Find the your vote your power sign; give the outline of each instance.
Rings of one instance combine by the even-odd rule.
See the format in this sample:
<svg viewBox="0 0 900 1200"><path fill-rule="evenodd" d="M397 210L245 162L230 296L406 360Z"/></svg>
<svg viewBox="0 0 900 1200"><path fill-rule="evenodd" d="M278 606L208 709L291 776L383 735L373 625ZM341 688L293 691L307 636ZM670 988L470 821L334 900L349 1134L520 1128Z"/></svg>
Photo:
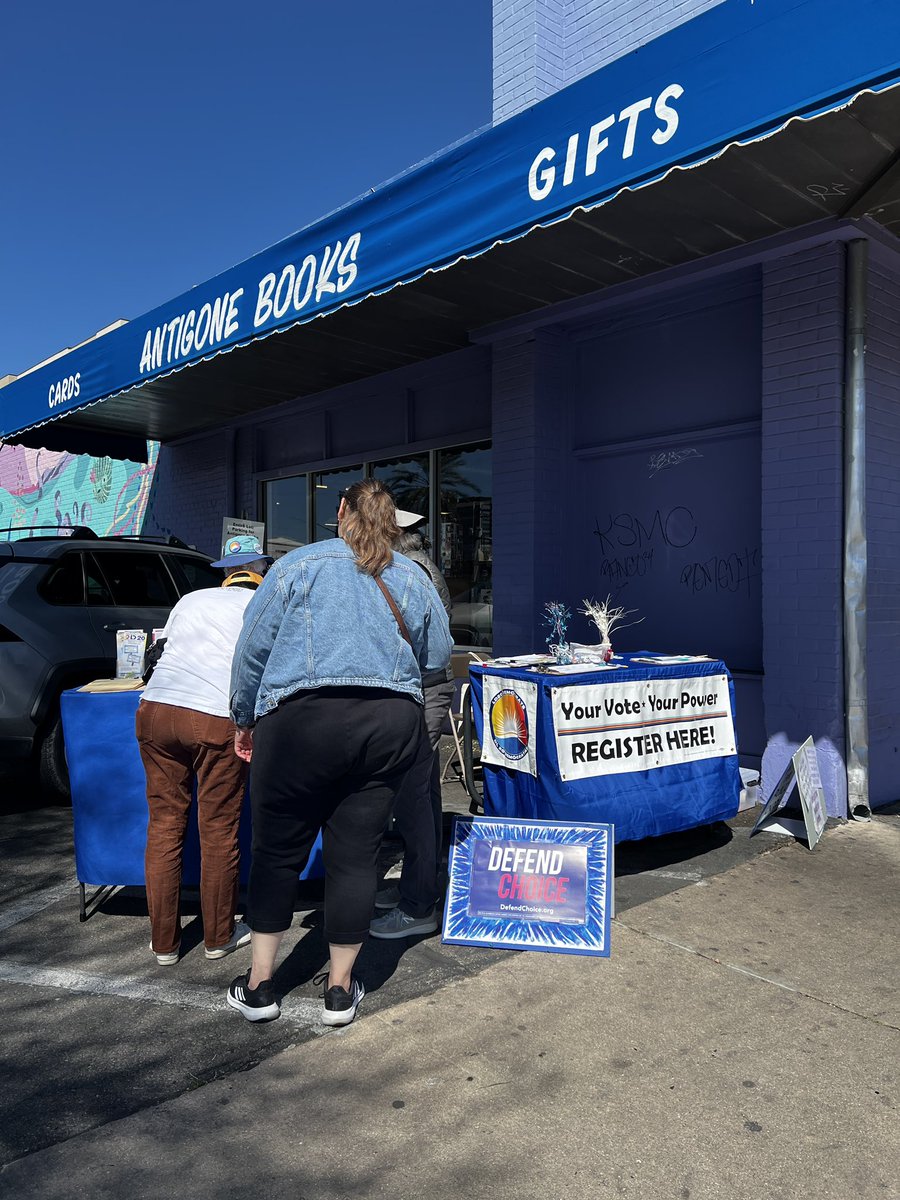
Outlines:
<svg viewBox="0 0 900 1200"><path fill-rule="evenodd" d="M555 823L488 817L471 819L455 817L450 857L448 898L444 919L443 940L448 943L527 949L609 957L609 934L613 903L613 826L602 824Z"/></svg>

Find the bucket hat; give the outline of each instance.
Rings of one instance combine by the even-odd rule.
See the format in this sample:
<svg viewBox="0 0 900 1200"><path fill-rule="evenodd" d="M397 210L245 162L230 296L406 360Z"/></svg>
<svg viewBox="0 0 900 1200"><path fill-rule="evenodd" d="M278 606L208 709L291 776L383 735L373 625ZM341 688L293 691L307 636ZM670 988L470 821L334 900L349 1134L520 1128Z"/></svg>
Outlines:
<svg viewBox="0 0 900 1200"><path fill-rule="evenodd" d="M227 538L223 546L221 559L211 564L215 568L230 568L243 566L255 561L263 560L270 564L275 560L266 554L260 542L254 535L238 535Z"/></svg>

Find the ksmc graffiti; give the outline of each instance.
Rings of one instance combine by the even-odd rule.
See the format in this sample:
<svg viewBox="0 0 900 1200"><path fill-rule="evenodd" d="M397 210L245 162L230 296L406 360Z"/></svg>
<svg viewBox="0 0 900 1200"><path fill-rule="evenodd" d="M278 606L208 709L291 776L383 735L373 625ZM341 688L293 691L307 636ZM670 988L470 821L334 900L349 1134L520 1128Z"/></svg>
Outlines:
<svg viewBox="0 0 900 1200"><path fill-rule="evenodd" d="M694 540L699 530L691 510L683 506L677 506L665 512L657 509L648 520L629 512L607 515L602 522L598 516L595 520L594 534L599 537L603 553L607 555L615 555L620 548L639 550L648 545L661 544L674 548L684 548Z"/></svg>
<svg viewBox="0 0 900 1200"><path fill-rule="evenodd" d="M602 552L600 567L600 577L611 585L625 585L629 580L645 577L654 566L654 550L657 546L669 549L682 549L690 545L697 536L698 526L691 510L683 506L676 506L666 511L658 509L648 516L640 516L632 512L609 513L602 519L596 516L593 534L599 538Z"/></svg>

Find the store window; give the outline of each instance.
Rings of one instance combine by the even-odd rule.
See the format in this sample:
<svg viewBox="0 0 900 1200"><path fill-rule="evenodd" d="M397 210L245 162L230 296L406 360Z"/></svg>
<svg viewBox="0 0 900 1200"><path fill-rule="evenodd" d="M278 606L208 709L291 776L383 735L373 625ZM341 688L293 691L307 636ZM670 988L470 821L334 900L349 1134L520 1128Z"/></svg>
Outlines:
<svg viewBox="0 0 900 1200"><path fill-rule="evenodd" d="M420 514L428 522L419 529L430 539L430 475L429 454L425 454L373 464L370 468L371 476L384 482L392 492L397 507L406 511Z"/></svg>
<svg viewBox="0 0 900 1200"><path fill-rule="evenodd" d="M275 557L307 542L332 539L337 533L337 511L342 490L364 477L382 480L390 489L400 509L422 514L427 520L421 528L429 542L429 552L446 576L453 603L451 627L457 645L486 648L492 644L492 483L490 442L438 450L405 457L356 465L335 470L268 481L262 487L268 552Z"/></svg>
<svg viewBox="0 0 900 1200"><path fill-rule="evenodd" d="M269 481L265 485L266 552L276 558L308 542L308 475L301 475Z"/></svg>
<svg viewBox="0 0 900 1200"><path fill-rule="evenodd" d="M492 481L490 444L481 445L438 452L438 481L440 504L439 564L447 581L452 601L451 630L456 644L477 647L489 647L492 642Z"/></svg>
<svg viewBox="0 0 900 1200"><path fill-rule="evenodd" d="M313 486L313 524L312 541L320 541L335 537L337 532L337 512L343 490L364 477L364 468L362 464L333 471L318 473L312 476Z"/></svg>

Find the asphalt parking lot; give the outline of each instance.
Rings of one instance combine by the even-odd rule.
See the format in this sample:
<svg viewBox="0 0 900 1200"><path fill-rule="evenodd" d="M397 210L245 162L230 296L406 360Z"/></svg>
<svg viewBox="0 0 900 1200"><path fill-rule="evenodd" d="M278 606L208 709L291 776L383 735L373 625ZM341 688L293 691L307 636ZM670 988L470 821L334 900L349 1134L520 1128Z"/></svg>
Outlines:
<svg viewBox="0 0 900 1200"><path fill-rule="evenodd" d="M0 778L0 978L4 985L5 1032L2 1067L7 1084L0 1094L0 1163L6 1163L252 1066L287 1047L321 1035L319 989L312 981L328 960L321 926L320 883L306 884L276 977L276 987L285 997L280 1021L253 1027L224 1005L225 987L249 962L245 949L224 960L208 961L203 954L196 893L184 896L183 956L175 967L159 967L148 951L149 931L143 889L123 888L104 901L85 924L79 923L70 808L42 802L25 774ZM712 876L784 842L774 834L748 836L754 813L747 813L729 822L616 849L616 908L618 913L678 889L702 886ZM442 945L438 935L407 941L369 941L359 961L368 995L360 1020L417 997L427 998L449 984L484 969L508 951ZM444 785L447 833L454 813L468 812L468 799L458 782ZM399 842L385 843L384 871L397 872L401 850Z"/></svg>

